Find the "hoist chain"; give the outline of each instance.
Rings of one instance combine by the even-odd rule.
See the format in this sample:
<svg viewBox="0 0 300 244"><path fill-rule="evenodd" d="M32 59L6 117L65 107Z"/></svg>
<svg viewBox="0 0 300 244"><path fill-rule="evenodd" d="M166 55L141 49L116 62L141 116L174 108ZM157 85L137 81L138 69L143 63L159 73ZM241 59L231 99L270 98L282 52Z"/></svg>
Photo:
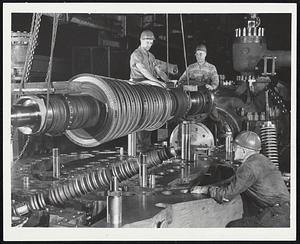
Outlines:
<svg viewBox="0 0 300 244"><path fill-rule="evenodd" d="M28 81L29 75L31 68L34 55L35 49L37 45L39 31L41 20L42 14L40 13L34 13L32 19L30 34L29 44L27 49L23 73L22 78L20 85L19 92L17 96L17 98L21 96L23 85ZM28 136L26 141L20 153L14 162L16 164L23 155L28 145L30 140L30 136Z"/></svg>
<svg viewBox="0 0 300 244"><path fill-rule="evenodd" d="M22 90L21 90L24 84L24 83L28 81L30 71L32 64L35 49L37 45L38 36L42 14L36 13L38 14L34 14L32 22L31 30L31 34L30 38L29 45L26 56L24 71L22 79L20 86L20 90L19 95L20 95ZM57 29L58 25L58 20L59 14L55 14L53 20L53 28L52 33L51 48L49 60L48 68L45 80L46 83L47 81L47 95L46 108L47 106L46 113L46 119L47 119L49 103L49 93L51 78L52 69L53 57L54 50L56 38ZM27 146L28 146L30 140L30 136L28 136L23 148L15 161L15 163L21 158L25 151Z"/></svg>
<svg viewBox="0 0 300 244"><path fill-rule="evenodd" d="M184 29L183 19L182 14L180 14L180 18L181 28L182 36L183 46L184 58L186 71L187 81L188 86L189 84L189 75L187 61L186 46L185 38Z"/></svg>
<svg viewBox="0 0 300 244"><path fill-rule="evenodd" d="M19 160L23 155L29 143L31 137L28 135L25 143L21 151L14 162L15 163L17 163Z"/></svg>
<svg viewBox="0 0 300 244"><path fill-rule="evenodd" d="M57 30L58 26L59 14L54 14L53 19L52 37L51 42L51 49L49 59L48 68L45 80L46 83L47 81L47 85L46 104L46 110L45 121L47 121L48 115L48 111L50 96L50 87L51 81L52 67L54 50L55 46ZM45 124L44 124L42 130L47 125Z"/></svg>
<svg viewBox="0 0 300 244"><path fill-rule="evenodd" d="M28 80L32 64L34 54L37 43L40 25L42 14L40 13L34 13L33 15L31 28L29 44L26 55L24 70L20 86L19 95L20 96L24 85Z"/></svg>
<svg viewBox="0 0 300 244"><path fill-rule="evenodd" d="M47 82L51 82L52 65L53 61L53 57L54 49L56 41L56 37L58 24L59 14L54 14L53 19L52 39L51 42L51 48L49 60L47 73L45 81Z"/></svg>

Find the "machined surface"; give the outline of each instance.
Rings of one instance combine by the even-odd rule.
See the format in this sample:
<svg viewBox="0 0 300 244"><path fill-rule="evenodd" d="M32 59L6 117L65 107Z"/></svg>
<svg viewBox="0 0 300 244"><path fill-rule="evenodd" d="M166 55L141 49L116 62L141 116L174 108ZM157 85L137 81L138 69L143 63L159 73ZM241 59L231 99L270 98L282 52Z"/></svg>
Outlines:
<svg viewBox="0 0 300 244"><path fill-rule="evenodd" d="M277 131L275 125L271 121L267 121L263 123L260 130L260 134L262 145L262 150L263 154L269 158L277 167L279 167L278 156L277 134Z"/></svg>
<svg viewBox="0 0 300 244"><path fill-rule="evenodd" d="M215 145L214 141L214 138L211 132L204 124L200 123L195 123L191 122L189 125L190 141L191 155L195 154L197 148L210 148L214 146ZM182 132L183 124L180 124L175 127L170 137L170 146L175 147L173 148L177 151L181 151L182 139Z"/></svg>
<svg viewBox="0 0 300 244"><path fill-rule="evenodd" d="M69 211L76 213L82 211L78 206L78 200L82 203L91 202L97 205L101 202L101 206L92 217L96 219L89 223L99 227L108 227L105 216L101 217L103 205L106 201L106 195L102 188L91 192L88 189L93 187L94 182L90 173L95 167L104 169L116 163L120 160L119 150L109 151L111 150L101 151L94 150L92 151L73 152L68 154L60 154L62 167L60 181L53 180L51 170L47 170L47 166L51 165L51 156L46 156L41 158L22 160L13 167L12 176L12 197L16 203L29 199L33 209L38 209L45 199L41 197L43 193L47 193L49 188L54 189L50 198L59 205L49 207L50 216L57 215L64 216L63 212L59 212L60 206L68 206ZM193 183L208 184L226 179L231 176L233 172L231 168L222 166L222 161L217 157L204 157L200 155L194 163L186 165L180 160L168 160L158 166L149 168L149 174L155 176L155 188L145 188L139 186L138 174L124 181L120 186L123 190L122 195L122 221L123 225L130 224L153 217L163 209L155 205L162 203L170 204L187 202L197 200L205 199L205 196L199 196L183 192ZM80 176L87 175L88 173L91 178L91 182L85 181L81 186L77 185L80 191L87 194L76 194L76 189L73 190L74 199L62 199L60 192L71 191L71 188L67 189L63 187L67 185L63 183L69 180L81 180ZM57 226L57 221L64 226L75 226L74 219L65 216L64 221L52 220L53 226ZM77 220L83 225L87 224L83 219ZM24 180L28 176L28 181Z"/></svg>
<svg viewBox="0 0 300 244"><path fill-rule="evenodd" d="M19 110L13 109L12 118L12 123L17 127L31 128L25 133L29 134L42 133L49 133L54 135L64 133L74 143L84 147L94 147L117 138L139 131L147 130L152 131L161 128L166 122L174 117L189 117L203 113L210 113L213 102L213 95L207 90L203 91L187 92L182 89L175 88L170 90L148 84L144 82L133 84L127 81L89 74L82 74L74 77L68 82L62 82L65 86L64 90L57 82L55 85L56 94L51 93L48 106L46 99L41 96L37 98L31 98L36 102L39 98L42 102L38 109L32 109L30 118L24 118L23 113L28 114L28 109ZM23 89L37 89L35 93L43 94L44 87L40 83L35 86L28 86ZM17 103L24 104L20 103L24 97L21 97ZM30 94L25 98L30 101ZM37 113L38 118L33 117ZM65 92L65 95L58 95Z"/></svg>

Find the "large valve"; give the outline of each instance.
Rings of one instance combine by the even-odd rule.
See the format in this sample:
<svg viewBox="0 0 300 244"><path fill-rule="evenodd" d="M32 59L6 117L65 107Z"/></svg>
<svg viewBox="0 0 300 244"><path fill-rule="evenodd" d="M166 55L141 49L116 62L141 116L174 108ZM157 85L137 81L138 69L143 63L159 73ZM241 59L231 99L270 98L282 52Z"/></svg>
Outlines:
<svg viewBox="0 0 300 244"><path fill-rule="evenodd" d="M49 97L48 107L45 95L29 95L19 98L16 104L12 108L12 125L18 128L22 133L30 135L45 133L55 135L63 133L73 142L81 146L88 147L94 147L106 142L129 134L137 131L146 130L155 130L159 128L169 120L174 117L183 117L192 116L197 114L210 112L211 106L213 102L213 97L210 92L206 90L186 93L182 88L166 89L160 87L143 84L132 84L128 81L99 76L88 74L84 74L73 77L69 82L65 82L69 89L68 94L51 94Z"/></svg>

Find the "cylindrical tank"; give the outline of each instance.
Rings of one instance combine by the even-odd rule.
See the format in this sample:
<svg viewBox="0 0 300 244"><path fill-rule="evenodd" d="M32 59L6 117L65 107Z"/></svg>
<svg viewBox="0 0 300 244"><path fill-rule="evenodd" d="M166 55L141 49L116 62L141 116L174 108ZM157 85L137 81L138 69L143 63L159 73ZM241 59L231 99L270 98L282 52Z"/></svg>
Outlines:
<svg viewBox="0 0 300 244"><path fill-rule="evenodd" d="M23 75L23 71L25 63L26 55L27 52L30 35L30 33L17 31L18 32L12 32L11 35L11 78L13 82L17 82L21 80Z"/></svg>
<svg viewBox="0 0 300 244"><path fill-rule="evenodd" d="M261 60L265 57L276 57L276 67L289 67L291 64L291 51L275 50L269 50L267 49L265 37L261 36L241 36L235 38L233 45L233 51L232 49L233 57L233 66L234 70L243 73L250 73L254 72L256 67L260 60Z"/></svg>

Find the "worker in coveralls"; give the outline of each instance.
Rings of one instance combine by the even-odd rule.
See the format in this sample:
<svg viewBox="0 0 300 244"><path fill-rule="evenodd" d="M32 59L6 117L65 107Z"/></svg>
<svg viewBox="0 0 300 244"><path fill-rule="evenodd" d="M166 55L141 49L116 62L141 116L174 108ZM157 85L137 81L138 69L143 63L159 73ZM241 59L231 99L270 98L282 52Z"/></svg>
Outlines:
<svg viewBox="0 0 300 244"><path fill-rule="evenodd" d="M282 177L281 173L273 163L266 157L259 153L261 149L261 142L259 136L255 133L251 131L243 131L234 139L234 159L242 163L237 170L235 175L227 186L196 186L190 191L193 193L208 194L218 202L221 203L229 201L239 194L241 194L243 200L244 210L243 218L229 222L226 227L290 227L290 195ZM245 210L245 206L251 206L251 210Z"/></svg>
<svg viewBox="0 0 300 244"><path fill-rule="evenodd" d="M130 77L130 81L137 83L142 81L149 80L153 83L150 84L156 85L162 87L166 87L166 83L164 83L168 81L168 76L164 72L160 70L159 66L153 54L149 51L152 46L155 39L153 32L149 30L146 30L141 33L140 38L140 46L131 54L130 59L130 70L131 68ZM151 131L142 131L137 133L137 147L138 151L145 152L149 150L151 146Z"/></svg>
<svg viewBox="0 0 300 244"><path fill-rule="evenodd" d="M188 66L186 71L182 75L179 79L178 84L181 85L188 85L187 79L187 75L189 78L189 85L196 85L199 87L206 87L208 90L213 91L217 89L219 85L219 78L216 67L212 64L211 64L206 61L207 49L204 44L201 44L196 47L195 51L195 55L197 62L192 64ZM216 104L213 104L211 112L209 116L214 122L216 122L218 127L220 131L224 132L223 125L220 118L216 108Z"/></svg>

